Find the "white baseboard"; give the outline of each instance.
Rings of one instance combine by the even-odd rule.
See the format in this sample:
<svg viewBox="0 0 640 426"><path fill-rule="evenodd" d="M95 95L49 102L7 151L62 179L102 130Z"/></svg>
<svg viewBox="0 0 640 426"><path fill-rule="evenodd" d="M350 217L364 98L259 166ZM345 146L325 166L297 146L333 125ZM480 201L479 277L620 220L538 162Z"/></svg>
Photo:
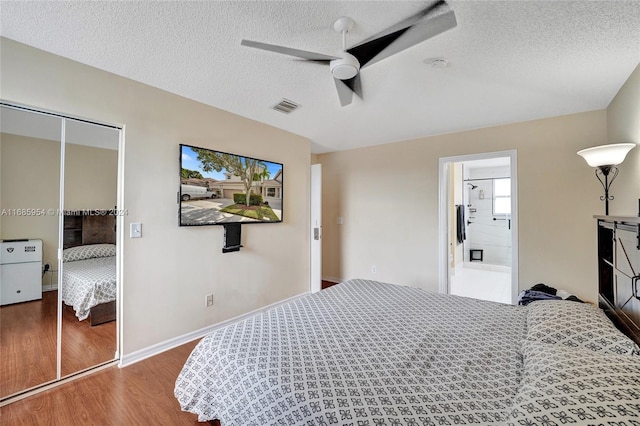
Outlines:
<svg viewBox="0 0 640 426"><path fill-rule="evenodd" d="M58 289L57 284L52 284L54 285L44 285L42 289L43 292L54 291Z"/></svg>
<svg viewBox="0 0 640 426"><path fill-rule="evenodd" d="M343 281L345 281L338 278L326 276L324 276L323 275L322 280L331 282L335 283L339 283Z"/></svg>
<svg viewBox="0 0 640 426"><path fill-rule="evenodd" d="M223 321L167 340L122 356L119 365L120 368L126 367L135 363L151 357L184 344L203 337L214 331L230 324L244 319L294 300L311 293L307 292L282 300L246 313Z"/></svg>

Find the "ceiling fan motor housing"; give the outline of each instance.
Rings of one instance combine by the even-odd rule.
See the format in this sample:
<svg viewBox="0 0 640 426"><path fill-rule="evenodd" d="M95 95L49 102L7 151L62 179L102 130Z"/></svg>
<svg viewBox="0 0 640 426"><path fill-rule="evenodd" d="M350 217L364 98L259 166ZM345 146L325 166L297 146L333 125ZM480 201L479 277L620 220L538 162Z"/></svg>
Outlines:
<svg viewBox="0 0 640 426"><path fill-rule="evenodd" d="M341 80L346 80L350 79L354 77L358 74L360 67L359 61L352 55L346 52L342 52L341 54L344 58L332 60L330 63L330 70L334 78Z"/></svg>
<svg viewBox="0 0 640 426"><path fill-rule="evenodd" d="M335 55L330 55L248 40L242 40L242 45L296 57L309 61L329 64L341 105L350 105L353 93L362 98L361 85L359 78L359 73L361 66L367 66L380 61L450 29L457 25L454 10L448 5L446 0L435 0L432 4L415 14L347 49L346 37L348 33L354 26L354 22L351 18L343 16L334 22L333 29L342 35L342 51ZM446 60L441 60L430 62L435 66L443 67L447 65Z"/></svg>

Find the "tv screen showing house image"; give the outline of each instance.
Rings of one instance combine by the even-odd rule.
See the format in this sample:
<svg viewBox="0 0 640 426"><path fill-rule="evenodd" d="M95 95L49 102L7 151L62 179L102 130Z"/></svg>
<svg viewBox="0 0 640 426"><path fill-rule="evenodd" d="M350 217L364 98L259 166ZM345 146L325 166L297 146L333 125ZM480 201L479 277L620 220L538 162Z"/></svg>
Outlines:
<svg viewBox="0 0 640 426"><path fill-rule="evenodd" d="M279 163L181 144L180 149L180 161L179 222L180 226L191 226L214 225L229 223L273 223L282 222L283 212L283 165Z"/></svg>

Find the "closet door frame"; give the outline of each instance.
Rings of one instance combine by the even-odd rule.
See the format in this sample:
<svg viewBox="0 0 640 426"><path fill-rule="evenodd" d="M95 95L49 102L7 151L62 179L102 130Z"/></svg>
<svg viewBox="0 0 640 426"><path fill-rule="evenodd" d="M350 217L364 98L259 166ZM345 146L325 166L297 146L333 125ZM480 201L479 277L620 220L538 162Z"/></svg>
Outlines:
<svg viewBox="0 0 640 426"><path fill-rule="evenodd" d="M122 345L123 327L121 314L123 305L122 296L123 276L122 269L124 233L124 187L123 179L124 163L125 126L121 124L115 124L44 109L6 100L0 98L0 106L12 109L48 116L60 118L60 170L58 220L58 238L57 259L58 273L57 332L56 379L24 390L25 391L0 400L0 407L60 385L108 367L119 364ZM72 120L110 128L118 131L117 180L116 206L119 211L116 212L116 289L116 350L113 359L106 362L64 377L61 376L62 354L62 319L63 309L61 288L63 268L62 262L63 254L65 167L66 126L68 120Z"/></svg>

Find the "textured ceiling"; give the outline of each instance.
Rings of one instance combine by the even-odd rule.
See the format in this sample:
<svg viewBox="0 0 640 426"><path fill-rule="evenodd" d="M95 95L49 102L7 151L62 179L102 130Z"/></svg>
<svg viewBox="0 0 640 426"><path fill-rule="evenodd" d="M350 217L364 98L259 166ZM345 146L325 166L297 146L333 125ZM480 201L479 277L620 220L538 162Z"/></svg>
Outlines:
<svg viewBox="0 0 640 426"><path fill-rule="evenodd" d="M243 38L335 55L341 47L341 37L330 27L336 18L347 15L356 20L346 42L350 46L421 10L431 2L377 1L306 1L60 2L0 2L0 35L304 136L313 142L313 153L341 150L469 129L605 108L640 61L640 1L451 1L459 26L361 71L363 99L355 98L352 104L341 108L329 67L239 45ZM269 109L284 97L303 105L289 116ZM447 68L434 68L424 61L443 57L450 61Z"/></svg>

